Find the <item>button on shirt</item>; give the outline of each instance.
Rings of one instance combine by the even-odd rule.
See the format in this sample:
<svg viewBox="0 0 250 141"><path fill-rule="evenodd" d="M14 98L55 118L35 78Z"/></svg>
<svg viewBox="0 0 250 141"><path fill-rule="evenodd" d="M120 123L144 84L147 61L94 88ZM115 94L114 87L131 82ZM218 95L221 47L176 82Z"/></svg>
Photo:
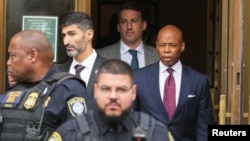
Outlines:
<svg viewBox="0 0 250 141"><path fill-rule="evenodd" d="M128 63L129 64L131 64L132 59L132 55L128 52L130 48L124 43L125 42L120 41L120 48L121 60L122 60ZM139 68L141 68L145 66L145 59L144 54L143 43L141 42L137 48L134 50L137 50L137 56L139 64Z"/></svg>

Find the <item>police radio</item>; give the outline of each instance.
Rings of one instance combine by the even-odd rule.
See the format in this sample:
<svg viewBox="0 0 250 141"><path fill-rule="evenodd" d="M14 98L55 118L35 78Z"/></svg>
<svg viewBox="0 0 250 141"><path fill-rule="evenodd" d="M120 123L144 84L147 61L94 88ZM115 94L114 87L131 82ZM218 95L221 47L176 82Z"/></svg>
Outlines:
<svg viewBox="0 0 250 141"><path fill-rule="evenodd" d="M50 133L46 130L43 131L42 126L44 117L45 109L46 105L47 106L44 102L44 105L42 107L42 114L39 122L37 123L33 122L29 122L27 127L26 128L26 133L24 141L47 141L49 134ZM44 96L47 92L48 88L46 87L45 87L41 96Z"/></svg>
<svg viewBox="0 0 250 141"><path fill-rule="evenodd" d="M42 138L42 136L39 128L37 127L40 125L35 125L34 123L30 123L30 125L29 123L26 129L25 141L40 141Z"/></svg>
<svg viewBox="0 0 250 141"><path fill-rule="evenodd" d="M132 141L147 141L147 132L142 129L138 124L134 117L132 115L131 117L133 120L136 126L136 128L134 128L132 137Z"/></svg>
<svg viewBox="0 0 250 141"><path fill-rule="evenodd" d="M147 133L143 130L137 125L137 127L133 130L133 134L132 141L147 141Z"/></svg>

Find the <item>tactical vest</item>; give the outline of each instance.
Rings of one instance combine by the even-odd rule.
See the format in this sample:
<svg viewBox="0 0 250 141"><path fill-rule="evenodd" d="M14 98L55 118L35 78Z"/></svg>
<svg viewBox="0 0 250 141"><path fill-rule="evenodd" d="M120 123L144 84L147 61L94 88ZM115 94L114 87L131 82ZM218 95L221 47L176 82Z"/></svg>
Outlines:
<svg viewBox="0 0 250 141"><path fill-rule="evenodd" d="M74 126L77 130L77 141L101 141L98 136L99 131L93 115L93 111L91 111L85 116L80 115L75 117L73 121ZM134 112L132 116L136 125L131 136L129 138L128 136L128 141L140 140L141 141L152 141L152 134L154 130L155 124L155 119L144 113L138 112Z"/></svg>
<svg viewBox="0 0 250 141"><path fill-rule="evenodd" d="M52 124L50 129L43 126L43 122L44 112L50 98L50 95L56 86L63 82L64 80L72 78L76 79L85 84L82 80L68 73L64 72L60 72L55 74L46 80L41 82L35 86L29 89L25 90L21 87L17 85L18 90L11 90L6 93L7 94L2 101L0 107L0 141L46 141L50 133L56 128Z"/></svg>

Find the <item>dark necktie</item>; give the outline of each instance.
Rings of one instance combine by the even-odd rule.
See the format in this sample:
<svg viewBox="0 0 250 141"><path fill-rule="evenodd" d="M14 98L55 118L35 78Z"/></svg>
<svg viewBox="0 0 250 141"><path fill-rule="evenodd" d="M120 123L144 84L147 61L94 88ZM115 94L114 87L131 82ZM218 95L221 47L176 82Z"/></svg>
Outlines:
<svg viewBox="0 0 250 141"><path fill-rule="evenodd" d="M75 66L75 75L80 78L81 78L80 75L81 71L85 68L83 65L78 64L76 65Z"/></svg>
<svg viewBox="0 0 250 141"><path fill-rule="evenodd" d="M167 70L169 74L169 75L166 80L165 82L164 93L163 104L164 102L165 109L168 114L169 119L171 119L173 115L176 108L175 95L175 81L172 73L173 73L174 70L172 68L168 68Z"/></svg>
<svg viewBox="0 0 250 141"><path fill-rule="evenodd" d="M137 57L137 50L132 50L131 48L128 52L132 55L132 59L131 64L132 69L138 69L139 67L139 65Z"/></svg>

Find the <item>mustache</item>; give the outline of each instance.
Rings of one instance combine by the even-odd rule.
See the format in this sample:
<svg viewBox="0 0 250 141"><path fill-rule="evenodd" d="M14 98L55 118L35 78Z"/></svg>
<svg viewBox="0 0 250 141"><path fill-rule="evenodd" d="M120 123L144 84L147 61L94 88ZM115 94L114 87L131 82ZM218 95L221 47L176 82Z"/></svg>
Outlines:
<svg viewBox="0 0 250 141"><path fill-rule="evenodd" d="M68 44L64 46L67 48L75 48L75 49L77 48L73 45Z"/></svg>
<svg viewBox="0 0 250 141"><path fill-rule="evenodd" d="M121 108L121 106L117 101L116 99L111 99L109 103L106 104L106 106L115 104L116 105L120 106Z"/></svg>
<svg viewBox="0 0 250 141"><path fill-rule="evenodd" d="M82 46L78 48L77 47L73 45L68 44L64 46L67 48L71 48L77 51L78 52L82 52L84 48L84 46Z"/></svg>

